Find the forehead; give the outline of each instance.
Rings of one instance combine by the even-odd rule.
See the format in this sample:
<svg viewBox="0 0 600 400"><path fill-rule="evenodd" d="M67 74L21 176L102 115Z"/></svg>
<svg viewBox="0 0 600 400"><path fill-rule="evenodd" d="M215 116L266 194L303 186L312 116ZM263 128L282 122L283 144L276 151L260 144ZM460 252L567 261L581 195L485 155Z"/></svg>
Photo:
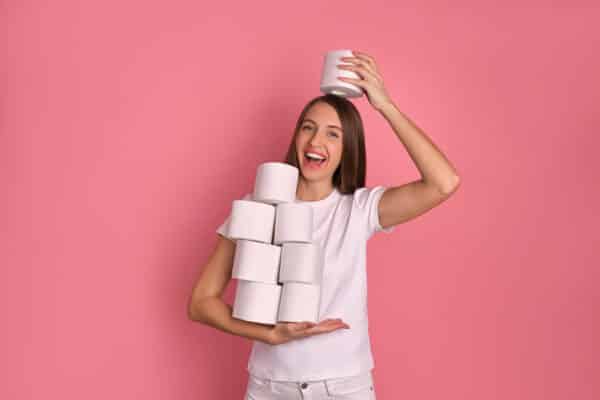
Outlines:
<svg viewBox="0 0 600 400"><path fill-rule="evenodd" d="M305 115L304 120L309 119L315 122L320 125L334 125L341 128L341 122L336 111L333 107L328 104L322 102L318 102L311 107L310 108Z"/></svg>

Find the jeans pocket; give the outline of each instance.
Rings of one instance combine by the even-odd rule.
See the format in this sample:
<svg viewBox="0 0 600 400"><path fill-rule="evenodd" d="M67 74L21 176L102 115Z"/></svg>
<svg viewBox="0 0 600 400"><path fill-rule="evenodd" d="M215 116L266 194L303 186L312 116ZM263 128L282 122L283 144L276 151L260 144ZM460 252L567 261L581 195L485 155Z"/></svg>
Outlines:
<svg viewBox="0 0 600 400"><path fill-rule="evenodd" d="M340 378L328 379L325 382L327 391L330 396L350 399L375 399L374 384L370 370L369 372L360 375Z"/></svg>
<svg viewBox="0 0 600 400"><path fill-rule="evenodd" d="M271 385L269 380L264 378L259 377L251 374L249 374L248 383L248 392L254 391L263 392L263 393L271 391Z"/></svg>

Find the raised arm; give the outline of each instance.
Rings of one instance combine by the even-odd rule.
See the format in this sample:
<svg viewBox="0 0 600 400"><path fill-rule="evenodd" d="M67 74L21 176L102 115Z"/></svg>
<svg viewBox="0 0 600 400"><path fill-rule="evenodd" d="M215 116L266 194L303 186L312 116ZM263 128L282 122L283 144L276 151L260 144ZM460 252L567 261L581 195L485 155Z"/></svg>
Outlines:
<svg viewBox="0 0 600 400"><path fill-rule="evenodd" d="M384 229L412 219L439 204L452 194L458 188L460 181L458 173L443 154L420 128L398 109L387 92L381 74L373 56L359 51L353 51L354 57L342 57L342 61L347 61L350 65L338 65L338 68L353 71L359 75L360 79L340 77L338 79L355 84L363 88L370 103L387 120L395 134L404 146L421 174L421 179L387 189L380 199L378 207L380 224Z"/></svg>
<svg viewBox="0 0 600 400"><path fill-rule="evenodd" d="M444 201L459 188L460 181L458 173L444 155L420 128L398 109L392 101L382 106L379 110L384 117L388 121L398 138L402 142L421 175L421 179L387 189L380 200L378 210L381 224L384 228L402 223L421 215Z"/></svg>

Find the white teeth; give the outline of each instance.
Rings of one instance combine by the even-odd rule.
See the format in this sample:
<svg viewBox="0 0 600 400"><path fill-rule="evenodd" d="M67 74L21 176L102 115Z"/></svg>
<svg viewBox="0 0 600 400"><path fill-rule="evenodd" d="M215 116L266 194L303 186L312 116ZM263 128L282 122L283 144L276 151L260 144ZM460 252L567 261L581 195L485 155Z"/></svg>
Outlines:
<svg viewBox="0 0 600 400"><path fill-rule="evenodd" d="M320 160L324 160L326 158L324 157L319 155L311 152L306 152L305 154L310 158L312 158Z"/></svg>

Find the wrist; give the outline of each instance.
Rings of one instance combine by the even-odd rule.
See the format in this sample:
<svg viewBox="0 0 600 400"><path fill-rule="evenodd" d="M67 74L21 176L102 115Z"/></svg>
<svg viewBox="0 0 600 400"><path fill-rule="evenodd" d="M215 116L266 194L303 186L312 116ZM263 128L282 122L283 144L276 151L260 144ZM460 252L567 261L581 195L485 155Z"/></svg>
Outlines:
<svg viewBox="0 0 600 400"><path fill-rule="evenodd" d="M385 114L385 113L390 111L391 110L397 110L397 108L392 100L390 100L383 103L383 104L377 107L377 109L380 113Z"/></svg>
<svg viewBox="0 0 600 400"><path fill-rule="evenodd" d="M275 335L275 331L274 327L269 329L268 329L264 339L265 343L270 344L268 345L273 345L277 344L277 341Z"/></svg>

